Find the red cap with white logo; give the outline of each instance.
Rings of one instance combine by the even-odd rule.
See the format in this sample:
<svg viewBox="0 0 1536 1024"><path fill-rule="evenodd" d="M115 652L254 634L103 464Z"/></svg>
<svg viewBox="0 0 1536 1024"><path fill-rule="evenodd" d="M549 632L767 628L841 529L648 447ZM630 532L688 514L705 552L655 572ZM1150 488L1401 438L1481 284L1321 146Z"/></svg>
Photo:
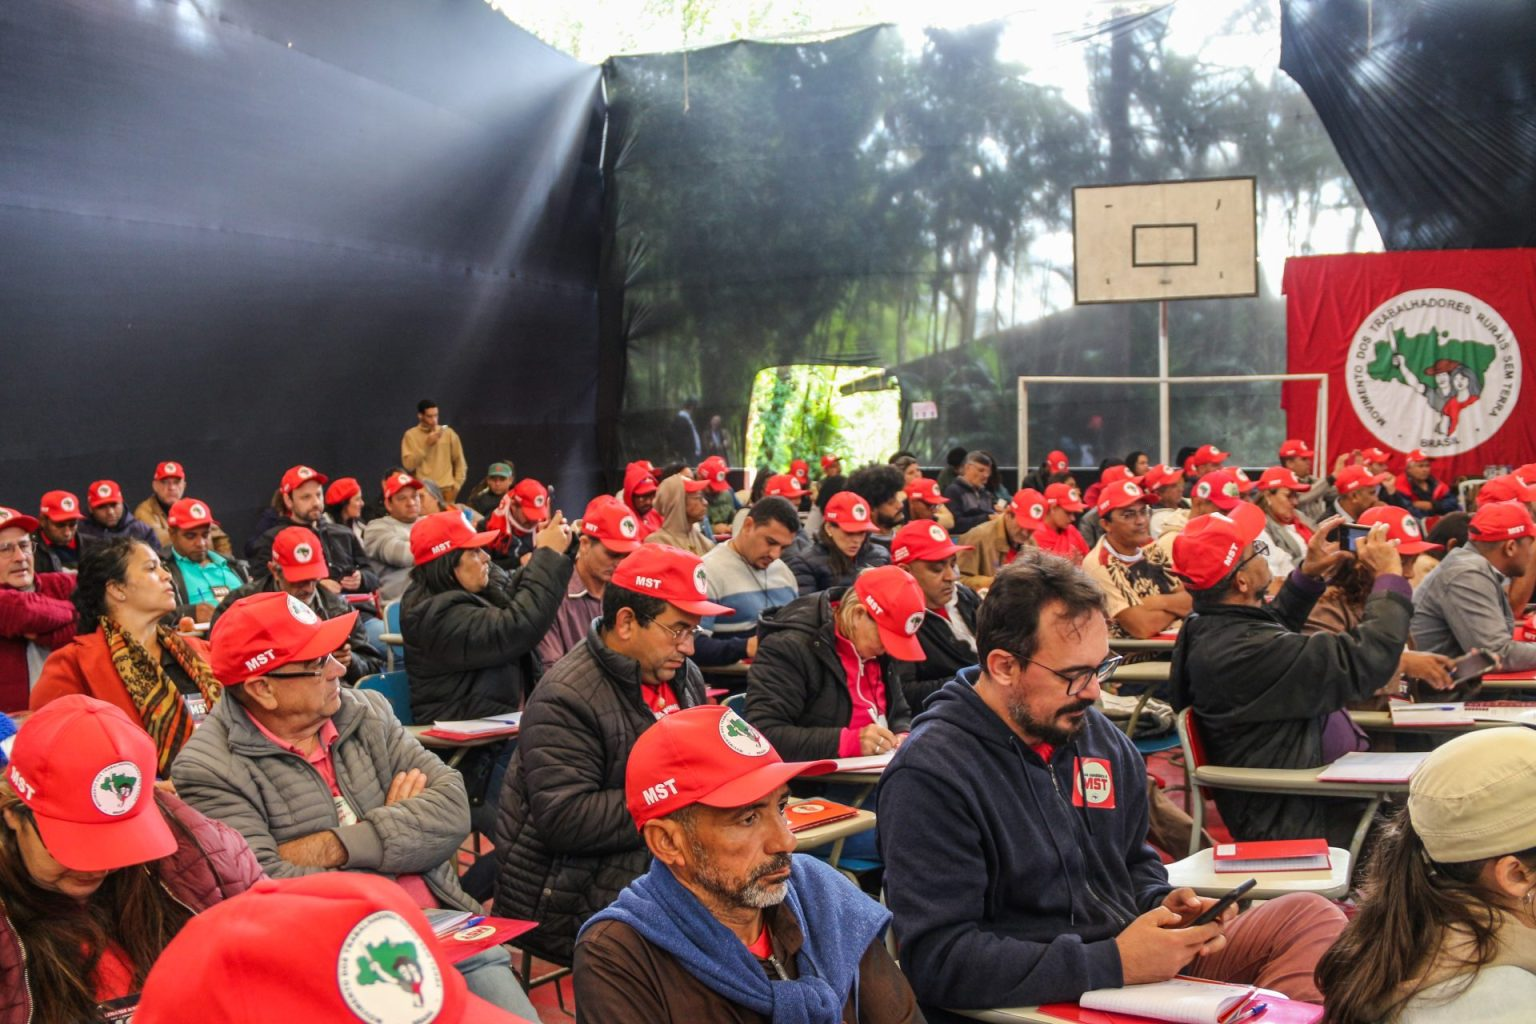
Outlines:
<svg viewBox="0 0 1536 1024"><path fill-rule="evenodd" d="M599 495L588 504L581 521L581 534L595 540L612 552L627 554L636 550L641 544L639 523L631 509L621 501L609 495Z"/></svg>
<svg viewBox="0 0 1536 1024"><path fill-rule="evenodd" d="M498 539L499 535L496 531L476 532L468 523L461 512L451 509L421 517L412 524L410 532L410 545L414 564L421 565L458 550L485 547Z"/></svg>
<svg viewBox="0 0 1536 1024"><path fill-rule="evenodd" d="M1524 503L1513 501L1488 504L1480 507L1469 522L1469 536L1471 540L1482 542L1496 542L1536 535L1536 525Z"/></svg>
<svg viewBox="0 0 1536 1024"><path fill-rule="evenodd" d="M873 618L886 653L897 660L911 662L921 661L926 657L916 635L926 614L926 601L917 580L896 565L886 565L864 571L856 577L851 591Z"/></svg>
<svg viewBox="0 0 1536 1024"><path fill-rule="evenodd" d="M418 480L406 472L397 472L389 475L382 483L382 491L386 500L392 498L402 490L408 488L420 490L425 486Z"/></svg>
<svg viewBox="0 0 1536 1024"><path fill-rule="evenodd" d="M285 578L291 582L304 582L328 578L329 570L323 547L317 535L307 527L289 526L278 532L273 539L272 557L279 565Z"/></svg>
<svg viewBox="0 0 1536 1024"><path fill-rule="evenodd" d="M852 491L842 491L832 497L827 503L823 513L825 521L848 533L863 532L874 532L877 528L873 522L870 507L864 499Z"/></svg>
<svg viewBox="0 0 1536 1024"><path fill-rule="evenodd" d="M1026 530L1038 530L1043 524L1048 505L1045 496L1034 488L1023 488L1016 492L1010 502L1010 509L1018 525Z"/></svg>
<svg viewBox="0 0 1536 1024"><path fill-rule="evenodd" d="M1397 541L1398 552L1403 555L1413 555L1429 551L1442 549L1443 545L1427 542L1417 519L1407 510L1401 507L1384 505L1371 508L1362 513L1358 520L1358 525L1371 526L1384 522L1387 526L1387 539Z"/></svg>
<svg viewBox="0 0 1536 1024"><path fill-rule="evenodd" d="M1103 519L1112 511L1146 503L1148 498L1142 486L1132 477L1128 479L1122 479L1101 489L1096 506L1099 516Z"/></svg>
<svg viewBox="0 0 1536 1024"><path fill-rule="evenodd" d="M1193 497L1198 497L1210 501L1223 511L1229 512L1242 503L1242 486L1237 476L1232 470L1224 469L1208 473L1201 477L1191 492Z"/></svg>
<svg viewBox="0 0 1536 1024"><path fill-rule="evenodd" d="M167 515L167 521L170 526L183 531L204 526L217 525L206 502L196 499L184 498L174 502Z"/></svg>
<svg viewBox="0 0 1536 1024"><path fill-rule="evenodd" d="M540 482L530 477L525 477L514 486L509 493L516 502L524 518L531 522L544 522L550 518L550 512L547 488Z"/></svg>
<svg viewBox="0 0 1536 1024"><path fill-rule="evenodd" d="M912 521L901 527L894 535L891 542L892 562L898 566L917 561L937 562L947 560L957 552L974 549L969 545L956 545L947 531L938 523L931 521Z"/></svg>
<svg viewBox="0 0 1536 1024"><path fill-rule="evenodd" d="M791 462L789 469L789 474L794 477L803 484L809 480L809 465L807 461L803 459L796 459Z"/></svg>
<svg viewBox="0 0 1536 1024"><path fill-rule="evenodd" d="M734 615L734 609L709 601L707 580L702 562L697 556L678 548L660 544L643 544L616 565L609 585L660 599L687 613L702 616Z"/></svg>
<svg viewBox="0 0 1536 1024"><path fill-rule="evenodd" d="M1069 467L1069 460L1065 453L1059 450L1054 450L1049 452L1046 458L1046 467L1049 473L1053 473L1065 472Z"/></svg>
<svg viewBox="0 0 1536 1024"><path fill-rule="evenodd" d="M1536 642L1536 613L1535 613L1516 623L1513 639L1519 642Z"/></svg>
<svg viewBox="0 0 1536 1024"><path fill-rule="evenodd" d="M115 481L107 480L98 480L91 484L88 491L88 502L92 509L105 505L116 503L123 504L123 497L119 486Z"/></svg>
<svg viewBox="0 0 1536 1024"><path fill-rule="evenodd" d="M1288 439L1281 444L1278 454L1278 458L1285 459L1298 457L1303 458L1313 458L1315 453L1304 439Z"/></svg>
<svg viewBox="0 0 1536 1024"><path fill-rule="evenodd" d="M710 491L715 493L719 493L729 490L730 486L727 478L728 466L724 458L717 456L710 456L700 463L696 471L696 478L706 482Z"/></svg>
<svg viewBox="0 0 1536 1024"><path fill-rule="evenodd" d="M329 478L310 467L305 465L295 465L285 472L280 483L280 491L284 494L290 494L302 485L312 482L317 482L323 489Z"/></svg>
<svg viewBox="0 0 1536 1024"><path fill-rule="evenodd" d="M1192 590L1210 589L1222 581L1234 568L1242 550L1265 531L1266 517L1262 510L1251 504L1240 502L1229 512L1212 513L1192 518L1173 542L1172 554L1176 573L1186 580Z"/></svg>
<svg viewBox="0 0 1536 1024"><path fill-rule="evenodd" d="M905 493L908 500L917 500L929 505L940 505L947 504L951 501L941 493L936 480L925 478L919 478L906 485Z"/></svg>
<svg viewBox="0 0 1536 1024"><path fill-rule="evenodd" d="M1272 491L1280 489L1285 489L1298 493L1307 492L1312 485L1303 482L1289 469L1282 467L1271 467L1263 471L1257 484L1257 488L1261 491Z"/></svg>
<svg viewBox="0 0 1536 1024"><path fill-rule="evenodd" d="M38 520L30 516L21 513L17 510L5 507L0 507L0 529L19 529L30 534L39 529L40 525Z"/></svg>
<svg viewBox="0 0 1536 1024"><path fill-rule="evenodd" d="M155 742L126 712L111 704L78 693L50 701L24 721L15 737L6 773L7 781L34 818L37 830L51 857L71 871L86 872L113 870L168 857L178 846L152 795L158 758Z"/></svg>
<svg viewBox="0 0 1536 1024"><path fill-rule="evenodd" d="M1423 452L1422 449L1416 448L1405 454L1405 463L1409 464L1417 462L1431 462L1430 457Z"/></svg>
<svg viewBox="0 0 1536 1024"><path fill-rule="evenodd" d="M797 501L804 497L807 492L801 486L799 480L789 474L779 474L771 477L766 481L763 493L765 497L782 497L788 500Z"/></svg>
<svg viewBox="0 0 1536 1024"><path fill-rule="evenodd" d="M43 494L40 504L40 511L42 516L56 523L87 518L81 511L78 498L69 491L55 490Z"/></svg>
<svg viewBox="0 0 1536 1024"><path fill-rule="evenodd" d="M1101 473L1100 482L1102 488L1106 488L1121 481L1128 480L1139 481L1130 468L1122 464L1116 464L1107 468Z"/></svg>
<svg viewBox="0 0 1536 1024"><path fill-rule="evenodd" d="M1181 484L1184 478L1184 473L1182 469L1161 464L1154 464L1148 468L1142 479L1143 486L1150 491L1154 491L1176 484Z"/></svg>
<svg viewBox="0 0 1536 1024"><path fill-rule="evenodd" d="M347 642L359 612L352 611L328 620L321 620L308 605L281 591L253 594L234 602L218 619L211 632L211 666L215 676L226 686L240 684L287 664L307 661L329 655Z"/></svg>
<svg viewBox="0 0 1536 1024"><path fill-rule="evenodd" d="M157 465L153 480L158 481L170 478L185 479L185 471L180 463L173 461L163 461Z"/></svg>
<svg viewBox="0 0 1536 1024"><path fill-rule="evenodd" d="M840 468L840 459L837 455L831 454L823 454L820 459L820 464L824 475L831 475L833 468Z"/></svg>
<svg viewBox="0 0 1536 1024"><path fill-rule="evenodd" d="M1373 474L1363 465L1352 465L1344 468L1334 477L1335 486L1341 497L1366 487L1375 487L1390 481L1392 476L1388 473Z"/></svg>
<svg viewBox="0 0 1536 1024"><path fill-rule="evenodd" d="M1211 464L1218 464L1230 457L1230 453L1222 451L1211 444L1203 444L1189 457L1188 462L1196 466Z"/></svg>
<svg viewBox="0 0 1536 1024"><path fill-rule="evenodd" d="M626 805L638 827L695 804L726 809L753 804L797 776L822 774L836 769L835 761L784 762L762 734L728 707L703 704L665 716L642 733L629 752L625 774Z"/></svg>
<svg viewBox="0 0 1536 1024"><path fill-rule="evenodd" d="M1514 474L1508 474L1488 481L1479 488L1476 497L1476 503L1478 507L1488 504L1508 501L1527 502L1536 501L1536 486L1526 484L1521 478Z"/></svg>
<svg viewBox="0 0 1536 1024"><path fill-rule="evenodd" d="M335 505L344 503L361 493L361 486L357 478L343 477L332 482L326 491L324 499L326 505Z"/></svg>
<svg viewBox="0 0 1536 1024"><path fill-rule="evenodd" d="M1366 463L1381 464L1385 464L1389 462L1390 458L1390 453L1385 450L1378 447L1372 447L1361 450L1361 457Z"/></svg>
<svg viewBox="0 0 1536 1024"><path fill-rule="evenodd" d="M1059 507L1072 512L1083 512L1087 506L1082 503L1081 495L1078 489L1064 482L1049 485L1046 489L1044 496L1049 507Z"/></svg>

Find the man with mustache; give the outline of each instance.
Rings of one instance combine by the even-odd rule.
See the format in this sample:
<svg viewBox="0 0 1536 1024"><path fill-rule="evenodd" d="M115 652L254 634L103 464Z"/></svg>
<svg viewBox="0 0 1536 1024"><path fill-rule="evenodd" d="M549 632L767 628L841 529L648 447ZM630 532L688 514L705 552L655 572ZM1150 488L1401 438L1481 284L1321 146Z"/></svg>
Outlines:
<svg viewBox="0 0 1536 1024"><path fill-rule="evenodd" d="M1277 989L1292 998L1322 1001L1312 977L1316 962L1345 925L1342 913L1316 894L1291 894L1238 916L1232 908L1211 924L1192 923L1213 901L1172 886L1156 852L1147 844L1148 806L1143 763L1132 742L1092 705L1119 659L1110 655L1103 592L1085 573L1059 559L1028 551L998 574L977 615L978 667L964 669L933 696L885 773L878 790L879 839L902 964L929 1022L960 1021L951 1011L1075 1001L1089 990L1166 980L1180 973Z"/></svg>
<svg viewBox="0 0 1536 1024"><path fill-rule="evenodd" d="M681 711L656 724L635 743L626 770L625 801L652 859L650 869L585 925L575 951L574 984L583 1022L721 1022L729 1024L791 1020L813 1024L922 1022L911 989L881 942L890 914L822 861L792 854L796 844L785 817L790 779L833 769L830 761L785 763L760 733L728 708L703 706Z"/></svg>

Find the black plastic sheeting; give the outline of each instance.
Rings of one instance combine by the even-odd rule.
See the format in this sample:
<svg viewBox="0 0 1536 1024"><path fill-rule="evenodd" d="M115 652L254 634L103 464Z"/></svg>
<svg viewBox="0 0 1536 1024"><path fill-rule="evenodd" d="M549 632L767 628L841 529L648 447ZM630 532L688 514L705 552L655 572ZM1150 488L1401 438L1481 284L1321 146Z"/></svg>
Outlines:
<svg viewBox="0 0 1536 1024"><path fill-rule="evenodd" d="M1536 4L1489 0L1283 0L1281 66L1304 88L1371 212L1387 249L1504 248L1536 245Z"/></svg>
<svg viewBox="0 0 1536 1024"><path fill-rule="evenodd" d="M206 501L240 539L289 464L361 478L368 493L397 458L400 433L415 422L415 401L429 395L464 439L472 484L500 456L558 486L568 511L597 487L597 308L602 120L599 71L548 48L478 0L11 0L0 8L0 316L6 398L0 441L0 503L35 511L42 490L116 477L133 503L146 494L155 461L176 458L189 468L189 493Z"/></svg>

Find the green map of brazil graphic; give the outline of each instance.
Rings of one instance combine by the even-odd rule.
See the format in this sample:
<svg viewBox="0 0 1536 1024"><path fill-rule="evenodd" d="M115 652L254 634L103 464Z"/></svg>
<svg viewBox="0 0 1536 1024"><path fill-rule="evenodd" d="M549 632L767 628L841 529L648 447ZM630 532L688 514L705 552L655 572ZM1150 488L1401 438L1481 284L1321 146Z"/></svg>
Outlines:
<svg viewBox="0 0 1536 1024"><path fill-rule="evenodd" d="M1407 367L1425 387L1432 389L1436 386L1435 375L1429 368L1443 360L1458 362L1474 371L1479 391L1481 392L1487 370L1497 355L1496 346L1479 342L1448 339L1448 333L1431 329L1425 333L1409 336L1400 327L1393 331L1395 345L1385 342L1375 343L1375 356L1367 368L1368 375L1377 381L1409 384L1402 376L1394 359L1395 354L1403 356Z"/></svg>

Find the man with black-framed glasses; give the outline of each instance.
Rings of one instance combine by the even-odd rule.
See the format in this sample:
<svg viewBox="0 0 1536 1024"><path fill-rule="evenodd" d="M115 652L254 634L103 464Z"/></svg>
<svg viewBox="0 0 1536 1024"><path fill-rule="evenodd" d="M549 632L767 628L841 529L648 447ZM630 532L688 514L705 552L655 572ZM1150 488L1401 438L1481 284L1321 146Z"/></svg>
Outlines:
<svg viewBox="0 0 1536 1024"><path fill-rule="evenodd" d="M690 659L702 617L731 614L731 608L707 600L707 580L699 557L666 545L642 545L615 565L603 592L601 617L593 620L585 637L543 675L525 703L519 738L501 790L495 840L501 867L495 897L496 914L539 921L540 927L518 940L518 945L551 962L570 965L577 928L589 917L608 905L627 884L646 870L649 858L624 804L625 766L634 743L659 717L707 702L703 678Z"/></svg>
<svg viewBox="0 0 1536 1024"><path fill-rule="evenodd" d="M1190 597L1171 570L1169 557L1152 541L1150 499L1138 479L1125 479L1103 488L1095 506L1104 532L1083 562L1084 570L1105 592L1111 636L1145 639L1165 630L1176 629L1191 609Z"/></svg>
<svg viewBox="0 0 1536 1024"><path fill-rule="evenodd" d="M1322 1001L1311 978L1317 960L1343 927L1343 914L1315 894L1293 894L1238 916L1232 908L1208 925L1192 923L1214 901L1171 886L1158 854L1145 842L1149 814L1143 762L1130 740L1092 705L1118 661L1110 653L1102 592L1083 572L1060 559L1028 551L998 574L977 615L978 667L964 670L934 695L883 776L877 792L880 846L902 964L929 1022L959 1021L952 1012L1077 1000L1087 990L1166 980L1179 973L1277 989L1294 998Z"/></svg>
<svg viewBox="0 0 1536 1024"><path fill-rule="evenodd" d="M76 580L72 573L34 571L39 520L10 508L0 507L0 711L22 710L28 707L29 694L50 654L74 639L77 612L71 600Z"/></svg>

